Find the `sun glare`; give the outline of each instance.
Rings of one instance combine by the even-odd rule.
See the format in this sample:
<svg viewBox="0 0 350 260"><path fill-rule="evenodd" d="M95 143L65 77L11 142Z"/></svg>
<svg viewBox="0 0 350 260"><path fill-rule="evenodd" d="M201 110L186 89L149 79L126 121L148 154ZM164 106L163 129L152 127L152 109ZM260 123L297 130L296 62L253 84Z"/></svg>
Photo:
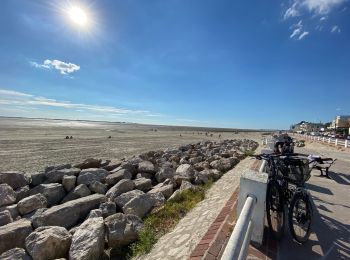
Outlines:
<svg viewBox="0 0 350 260"><path fill-rule="evenodd" d="M86 25L88 20L87 17L86 12L85 14L84 10L79 7L73 6L75 7L71 7L69 11L69 15L72 21L78 25L80 26L84 26Z"/></svg>

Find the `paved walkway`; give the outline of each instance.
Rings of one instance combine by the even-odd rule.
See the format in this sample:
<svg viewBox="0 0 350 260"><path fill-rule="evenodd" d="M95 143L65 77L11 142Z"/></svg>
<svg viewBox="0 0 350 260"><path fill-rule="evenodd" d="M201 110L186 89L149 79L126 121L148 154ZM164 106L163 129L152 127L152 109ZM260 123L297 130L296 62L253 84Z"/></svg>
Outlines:
<svg viewBox="0 0 350 260"><path fill-rule="evenodd" d="M239 163L236 167L225 174L216 182L206 194L206 198L202 201L180 221L173 231L161 237L149 254L138 258L139 259L187 259L206 232L239 184L240 175L249 168L254 161L250 158L246 158Z"/></svg>
<svg viewBox="0 0 350 260"><path fill-rule="evenodd" d="M314 210L312 230L309 241L302 246L292 240L289 230L285 229L285 235L279 245L278 259L294 260L303 259L313 260L314 259L350 259L350 163L350 153L338 151L329 147L325 148L324 144L317 144L313 143L311 146L307 144L305 148L298 149L299 152L310 154L320 154L324 156L328 156L339 159L331 168L329 173L332 179L316 177L319 175L319 171L313 169L312 176L307 184L307 188L311 193L314 204Z"/></svg>

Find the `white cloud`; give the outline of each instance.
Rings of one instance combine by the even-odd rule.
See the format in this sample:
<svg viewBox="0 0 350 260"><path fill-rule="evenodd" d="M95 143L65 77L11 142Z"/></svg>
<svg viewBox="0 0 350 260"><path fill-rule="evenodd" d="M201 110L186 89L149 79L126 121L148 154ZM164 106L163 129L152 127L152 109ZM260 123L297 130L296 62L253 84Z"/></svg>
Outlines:
<svg viewBox="0 0 350 260"><path fill-rule="evenodd" d="M290 36L290 38L292 38L296 36L301 33L301 29L299 28L296 29L295 28L293 32Z"/></svg>
<svg viewBox="0 0 350 260"><path fill-rule="evenodd" d="M305 32L307 31L303 32L303 33L299 35L298 40L300 40L307 36L309 33L310 32Z"/></svg>
<svg viewBox="0 0 350 260"><path fill-rule="evenodd" d="M335 25L333 27L332 25L331 32L334 33L340 33L341 31L339 27L340 26Z"/></svg>
<svg viewBox="0 0 350 260"><path fill-rule="evenodd" d="M154 116L156 114L145 110L136 110L120 108L115 107L111 106L106 106L94 105L79 103L74 103L67 101L61 101L44 97L32 95L20 92L9 90L4 89L0 89L0 105L19 106L24 106L30 108L39 108L43 106L50 107L56 107L60 108L69 109L73 111L88 112L86 113L94 112L106 114L134 115L150 116Z"/></svg>
<svg viewBox="0 0 350 260"><path fill-rule="evenodd" d="M324 16L320 18L320 21L322 21L326 20L326 17Z"/></svg>
<svg viewBox="0 0 350 260"><path fill-rule="evenodd" d="M59 71L60 71L61 74L66 75L74 72L79 70L80 68L80 66L73 63L68 63L58 60L52 60L46 59L42 64L32 61L30 63L33 67L38 68L51 69L55 69Z"/></svg>
<svg viewBox="0 0 350 260"><path fill-rule="evenodd" d="M283 17L286 19L301 15L306 13L307 12L311 13L313 15L325 15L329 13L335 8L341 5L347 1L348 0L293 0L291 5L290 6L284 13Z"/></svg>

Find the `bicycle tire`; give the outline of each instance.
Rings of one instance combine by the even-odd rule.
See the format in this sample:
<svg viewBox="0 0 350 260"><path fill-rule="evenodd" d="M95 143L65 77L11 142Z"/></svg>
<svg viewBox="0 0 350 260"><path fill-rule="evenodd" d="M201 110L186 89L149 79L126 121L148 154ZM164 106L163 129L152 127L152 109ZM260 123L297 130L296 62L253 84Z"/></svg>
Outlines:
<svg viewBox="0 0 350 260"><path fill-rule="evenodd" d="M284 210L283 195L282 190L280 186L277 181L271 180L268 184L267 189L266 202L266 206L267 220L270 233L274 238L279 239L283 238L285 223L285 217Z"/></svg>
<svg viewBox="0 0 350 260"><path fill-rule="evenodd" d="M293 196L290 205L288 216L289 228L291 233L293 237L298 243L302 244L307 242L311 232L312 214L313 216L312 205L309 196L306 192L301 191L297 191ZM299 235L297 234L296 229L298 227L300 228L301 224L305 227L300 229L305 231L303 236L300 231ZM300 203L302 202L304 204L304 208Z"/></svg>

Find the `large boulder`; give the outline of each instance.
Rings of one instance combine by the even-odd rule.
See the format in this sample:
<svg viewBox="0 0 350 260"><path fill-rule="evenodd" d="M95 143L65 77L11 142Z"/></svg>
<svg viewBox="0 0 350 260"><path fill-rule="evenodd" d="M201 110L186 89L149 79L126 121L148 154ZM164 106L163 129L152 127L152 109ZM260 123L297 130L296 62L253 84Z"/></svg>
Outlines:
<svg viewBox="0 0 350 260"><path fill-rule="evenodd" d="M181 176L187 178L191 180L195 177L194 176L195 171L192 165L188 164L181 164L176 170L176 175Z"/></svg>
<svg viewBox="0 0 350 260"><path fill-rule="evenodd" d="M154 188L147 193L151 194L154 193L158 193L158 192L162 193L165 198L168 199L173 193L173 185L171 184L167 184L161 183L157 185L153 187Z"/></svg>
<svg viewBox="0 0 350 260"><path fill-rule="evenodd" d="M142 162L138 163L138 172L142 172L154 174L156 171L155 167L153 163L149 161L140 161Z"/></svg>
<svg viewBox="0 0 350 260"><path fill-rule="evenodd" d="M120 160L112 160L108 165L101 167L104 169L108 171L111 171L115 169L121 165L122 163L122 161Z"/></svg>
<svg viewBox="0 0 350 260"><path fill-rule="evenodd" d="M63 176L62 180L62 184L66 191L69 192L73 189L74 189L76 182L76 176Z"/></svg>
<svg viewBox="0 0 350 260"><path fill-rule="evenodd" d="M0 255L0 259L3 260L32 260L32 259L26 252L23 248L19 248L17 247L12 249L11 249L7 251Z"/></svg>
<svg viewBox="0 0 350 260"><path fill-rule="evenodd" d="M125 169L121 169L108 175L105 180L106 184L111 185L113 185L119 182L120 180L125 179L130 179L132 178L132 174L129 170Z"/></svg>
<svg viewBox="0 0 350 260"><path fill-rule="evenodd" d="M66 193L62 185L57 183L52 183L48 184L41 184L35 187L29 191L29 195L33 195L41 193L45 196L48 202L48 206L51 206L57 204L62 200Z"/></svg>
<svg viewBox="0 0 350 260"><path fill-rule="evenodd" d="M124 193L134 189L134 185L135 186L133 181L128 179L125 179L121 180L111 188L107 191L106 196L111 199L113 200L120 195Z"/></svg>
<svg viewBox="0 0 350 260"><path fill-rule="evenodd" d="M108 202L101 203L99 207L100 211L101 210L103 218L105 218L116 213L116 205L115 203L111 201L106 201Z"/></svg>
<svg viewBox="0 0 350 260"><path fill-rule="evenodd" d="M78 168L71 168L67 169L61 169L57 170L55 169L44 174L46 178L45 183L53 183L58 182L58 183L62 182L63 175L64 176L75 176L79 174L81 170Z"/></svg>
<svg viewBox="0 0 350 260"><path fill-rule="evenodd" d="M169 178L173 178L175 173L175 169L173 168L167 167L165 168L160 168L158 172L156 173L155 177L158 183L164 182L165 180Z"/></svg>
<svg viewBox="0 0 350 260"><path fill-rule="evenodd" d="M5 211L0 211L0 226L3 226L8 224L14 221L13 220L13 219L9 210L3 210Z"/></svg>
<svg viewBox="0 0 350 260"><path fill-rule="evenodd" d="M136 179L143 178L152 179L154 175L149 173L139 173L136 175Z"/></svg>
<svg viewBox="0 0 350 260"><path fill-rule="evenodd" d="M57 226L53 226L49 227L39 227L25 239L25 245L28 252L34 260L48 260L67 257L69 249L71 242L72 236L65 228Z"/></svg>
<svg viewBox="0 0 350 260"><path fill-rule="evenodd" d="M94 181L104 182L106 177L109 175L109 172L104 169L93 168L89 168L81 171L78 177L77 182L78 185L83 184L88 185L92 183Z"/></svg>
<svg viewBox="0 0 350 260"><path fill-rule="evenodd" d="M64 197L61 203L65 203L65 202L73 200L87 196L91 194L91 192L89 188L84 184L81 184L76 187Z"/></svg>
<svg viewBox="0 0 350 260"><path fill-rule="evenodd" d="M5 183L4 184L0 184L0 207L12 204L16 202L16 195L12 187L9 185Z"/></svg>
<svg viewBox="0 0 350 260"><path fill-rule="evenodd" d="M92 192L101 194L105 194L106 193L108 188L107 189L107 185L103 184L102 183L97 181L92 181L94 182L90 183L89 188L91 191Z"/></svg>
<svg viewBox="0 0 350 260"><path fill-rule="evenodd" d="M149 199L150 199L152 204L153 204L153 207L157 207L163 205L166 201L166 200L164 196L161 192L157 192L159 193L148 193Z"/></svg>
<svg viewBox="0 0 350 260"><path fill-rule="evenodd" d="M83 222L75 232L72 238L72 241L69 252L69 260L83 260L100 259L102 254L104 250L104 238L105 233L104 222L102 217L95 217L93 218L89 218Z"/></svg>
<svg viewBox="0 0 350 260"><path fill-rule="evenodd" d="M136 189L147 192L149 190L152 188L152 181L150 179L144 178L139 178L134 180L135 188Z"/></svg>
<svg viewBox="0 0 350 260"><path fill-rule="evenodd" d="M205 184L209 181L209 175L205 172L207 171L204 171L200 172L196 172L195 175L194 184L198 185Z"/></svg>
<svg viewBox="0 0 350 260"><path fill-rule="evenodd" d="M132 190L122 194L115 198L115 202L118 206L121 210L127 202L140 195L144 194L145 193L140 190Z"/></svg>
<svg viewBox="0 0 350 260"><path fill-rule="evenodd" d="M134 241L138 239L138 235L143 225L142 220L138 217L134 215L126 215L122 213L117 213L110 216L105 219L105 227L106 235L109 247L117 247L127 245Z"/></svg>
<svg viewBox="0 0 350 260"><path fill-rule="evenodd" d="M12 218L14 220L19 216L19 212L18 209L17 204L15 204L6 206L0 208L0 211L3 211L8 210L9 211Z"/></svg>
<svg viewBox="0 0 350 260"><path fill-rule="evenodd" d="M16 202L20 201L21 200L29 195L29 189L30 191L29 185L25 185L27 186L24 186L15 190L16 198Z"/></svg>
<svg viewBox="0 0 350 260"><path fill-rule="evenodd" d="M106 201L106 196L98 194L94 194L85 197L70 201L60 205L54 206L45 211L41 214L33 219L33 227L46 226L60 226L68 228L75 226L79 221L85 218L92 209L98 208L101 203Z"/></svg>
<svg viewBox="0 0 350 260"><path fill-rule="evenodd" d="M37 209L42 208L46 208L47 206L47 200L45 196L41 194L36 194L25 198L18 202L17 207L18 205L18 210L21 215L24 215L29 213Z"/></svg>
<svg viewBox="0 0 350 260"><path fill-rule="evenodd" d="M84 161L84 162L74 165L74 167L82 169L97 168L99 168L101 165L102 160L100 159L89 158Z"/></svg>
<svg viewBox="0 0 350 260"><path fill-rule="evenodd" d="M57 165L47 166L44 171L45 173L53 170L68 169L72 167L72 165L70 164L60 164L62 165Z"/></svg>
<svg viewBox="0 0 350 260"><path fill-rule="evenodd" d="M17 247L24 248L25 246L25 238L33 231L32 226L30 221L26 220L19 220L17 221L16 221L0 227L0 254L10 249Z"/></svg>
<svg viewBox="0 0 350 260"><path fill-rule="evenodd" d="M232 157L228 158L224 158L217 160L212 161L210 164L210 166L214 169L216 169L222 172L225 172L233 168L239 161L239 159Z"/></svg>
<svg viewBox="0 0 350 260"><path fill-rule="evenodd" d="M31 174L31 184L30 182L31 187L32 187L42 184L45 180L45 172L36 172Z"/></svg>
<svg viewBox="0 0 350 260"><path fill-rule="evenodd" d="M1 172L0 175L0 183L5 183L11 186L14 190L27 185L29 184L29 180L25 175L23 172L13 171L9 171L7 172Z"/></svg>
<svg viewBox="0 0 350 260"><path fill-rule="evenodd" d="M154 206L153 201L150 197L149 194L141 194L132 199L126 203L123 207L123 212L126 214L132 214L137 216L141 218L143 218L153 207Z"/></svg>

